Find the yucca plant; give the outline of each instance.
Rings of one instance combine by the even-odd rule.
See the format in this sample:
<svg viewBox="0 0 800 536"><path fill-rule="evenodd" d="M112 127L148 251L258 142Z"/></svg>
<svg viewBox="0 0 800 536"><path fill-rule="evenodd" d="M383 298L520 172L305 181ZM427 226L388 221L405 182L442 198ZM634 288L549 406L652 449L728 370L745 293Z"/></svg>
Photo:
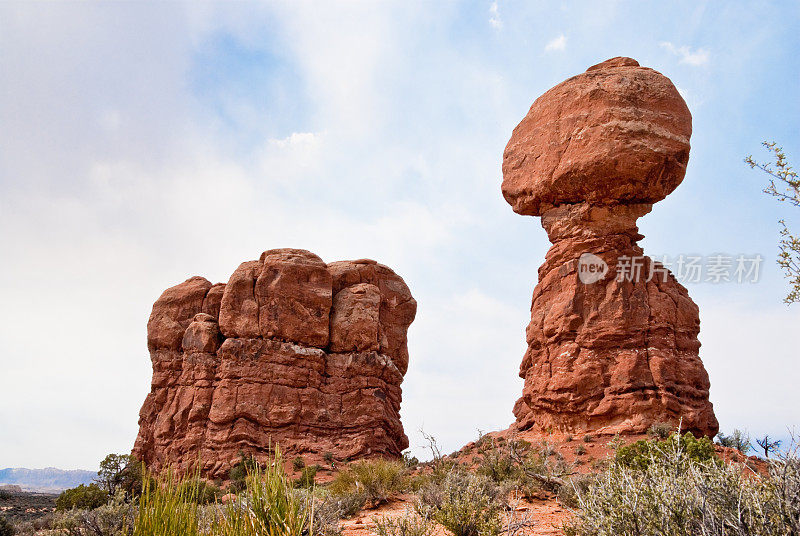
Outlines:
<svg viewBox="0 0 800 536"><path fill-rule="evenodd" d="M149 477L144 479L142 494L139 499L139 509L134 523L133 536L200 536L198 499L200 478L188 479L180 477L171 469L164 472L157 480Z"/></svg>
<svg viewBox="0 0 800 536"><path fill-rule="evenodd" d="M304 534L314 534L313 519L313 504L310 497L296 492L293 484L284 471L284 461L279 449L275 449L275 453L263 470L257 466L250 469L245 481L246 487L236 500L219 507L211 526L211 533L215 536L300 536Z"/></svg>

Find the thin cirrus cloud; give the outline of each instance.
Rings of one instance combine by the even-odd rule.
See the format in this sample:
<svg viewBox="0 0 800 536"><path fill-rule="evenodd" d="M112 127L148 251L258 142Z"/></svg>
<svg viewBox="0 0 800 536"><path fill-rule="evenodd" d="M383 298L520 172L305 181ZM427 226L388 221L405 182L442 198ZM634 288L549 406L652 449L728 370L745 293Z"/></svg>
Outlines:
<svg viewBox="0 0 800 536"><path fill-rule="evenodd" d="M545 46L545 52L561 51L566 50L567 38L564 34L560 34L560 35L549 41Z"/></svg>
<svg viewBox="0 0 800 536"><path fill-rule="evenodd" d="M709 52L701 47L693 50L688 46L677 46L670 42L661 42L660 46L672 54L680 58L679 62L693 66L699 66L707 64L709 60Z"/></svg>

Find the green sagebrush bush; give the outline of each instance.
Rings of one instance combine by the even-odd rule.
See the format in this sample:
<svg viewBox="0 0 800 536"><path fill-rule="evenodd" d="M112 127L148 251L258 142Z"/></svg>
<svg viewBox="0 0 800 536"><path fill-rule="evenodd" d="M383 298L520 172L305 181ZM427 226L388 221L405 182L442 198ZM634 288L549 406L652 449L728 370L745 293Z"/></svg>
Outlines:
<svg viewBox="0 0 800 536"><path fill-rule="evenodd" d="M708 455L706 447L691 449L692 442L673 441L655 443L645 451L637 453L633 463L613 463L598 475L588 488L577 493L578 510L574 519L565 529L567 536L634 536L656 534L667 536L713 536L736 535L770 536L800 534L800 463L795 455L771 463L768 475L759 475L743 465L720 462ZM639 457L647 458L647 463L640 463Z"/></svg>
<svg viewBox="0 0 800 536"><path fill-rule="evenodd" d="M420 489L415 507L419 515L426 519L431 519L439 523L457 536L496 536L500 529L499 513L502 506L499 487L488 477L471 473L454 467L442 481L431 480Z"/></svg>
<svg viewBox="0 0 800 536"><path fill-rule="evenodd" d="M697 439L690 431L682 435L674 433L664 440L654 441L641 440L629 445L617 448L615 455L615 461L621 465L645 470L649 464L674 451L678 448L683 456L690 461L699 462L717 461L718 459L714 451L714 446L711 440L705 437Z"/></svg>
<svg viewBox="0 0 800 536"><path fill-rule="evenodd" d="M73 509L94 509L107 503L110 498L109 493L95 484L84 485L82 484L77 487L66 490L60 494L56 500L56 511L63 511Z"/></svg>

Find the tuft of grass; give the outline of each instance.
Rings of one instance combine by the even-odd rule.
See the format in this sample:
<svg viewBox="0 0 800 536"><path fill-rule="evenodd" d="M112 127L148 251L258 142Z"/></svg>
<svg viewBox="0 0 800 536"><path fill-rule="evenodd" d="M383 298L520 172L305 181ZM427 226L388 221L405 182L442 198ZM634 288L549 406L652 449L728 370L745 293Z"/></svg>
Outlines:
<svg viewBox="0 0 800 536"><path fill-rule="evenodd" d="M133 523L132 536L301 536L315 534L312 495L298 492L284 470L284 462L278 448L274 452L263 469L256 464L248 464L243 490L235 499L225 504L206 507L201 506L210 488L197 475L180 478L171 469L163 473L156 479L146 478L140 498L138 512Z"/></svg>
<svg viewBox="0 0 800 536"><path fill-rule="evenodd" d="M590 434L585 434L583 437L583 442L586 443L591 443L593 440L593 436Z"/></svg>
<svg viewBox="0 0 800 536"><path fill-rule="evenodd" d="M351 464L343 471L339 473L329 487L331 493L339 497L348 496L364 497L364 504L373 507L385 502L394 494L403 492L407 489L409 482L404 462L377 458L370 460L364 460Z"/></svg>
<svg viewBox="0 0 800 536"><path fill-rule="evenodd" d="M313 504L310 496L296 493L292 482L286 474L280 450L276 449L274 454L264 469L257 468L247 474L245 491L234 501L228 502L219 509L211 524L211 533L215 536L300 536L307 532L313 534Z"/></svg>
<svg viewBox="0 0 800 536"><path fill-rule="evenodd" d="M199 479L188 480L180 478L170 469L165 472L157 479L145 478L142 493L139 499L139 508L134 524L132 536L200 536L198 496L199 497Z"/></svg>

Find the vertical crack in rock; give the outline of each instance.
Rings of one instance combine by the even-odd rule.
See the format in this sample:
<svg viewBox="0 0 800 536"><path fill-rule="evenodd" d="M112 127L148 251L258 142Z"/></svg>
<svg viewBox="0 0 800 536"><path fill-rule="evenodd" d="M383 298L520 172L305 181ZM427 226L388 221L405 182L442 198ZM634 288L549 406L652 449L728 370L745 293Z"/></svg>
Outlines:
<svg viewBox="0 0 800 536"><path fill-rule="evenodd" d="M213 285L203 277L194 277L165 291L155 303L148 323L148 345L153 366L152 386L140 412L140 429L132 453L156 471L168 466L184 471L200 463L204 476L224 479L242 451L263 459L276 444L289 454L330 452L343 459L378 455L397 456L409 445L399 417L402 381L408 365L407 330L416 315L416 303L403 279L387 267L370 260L343 261L326 264L310 251L278 248L264 252L258 261L242 262L226 284Z"/></svg>
<svg viewBox="0 0 800 536"><path fill-rule="evenodd" d="M719 429L710 401L708 376L699 357L699 311L686 290L667 270L654 273L655 280L647 280L653 261L643 255L636 221L675 189L684 178L690 148L691 114L671 80L629 58L613 58L561 83L537 99L513 133L504 152L502 194L517 214L539 216L552 244L539 271L539 281L533 293L531 320L526 332L528 347L519 372L525 381L522 395L513 408L518 427L611 433L640 433L656 422L682 423L684 430L713 437ZM618 268L625 257L638 259L642 272L618 279ZM608 266L603 274L586 271L591 263ZM580 260L589 253L591 262Z"/></svg>

